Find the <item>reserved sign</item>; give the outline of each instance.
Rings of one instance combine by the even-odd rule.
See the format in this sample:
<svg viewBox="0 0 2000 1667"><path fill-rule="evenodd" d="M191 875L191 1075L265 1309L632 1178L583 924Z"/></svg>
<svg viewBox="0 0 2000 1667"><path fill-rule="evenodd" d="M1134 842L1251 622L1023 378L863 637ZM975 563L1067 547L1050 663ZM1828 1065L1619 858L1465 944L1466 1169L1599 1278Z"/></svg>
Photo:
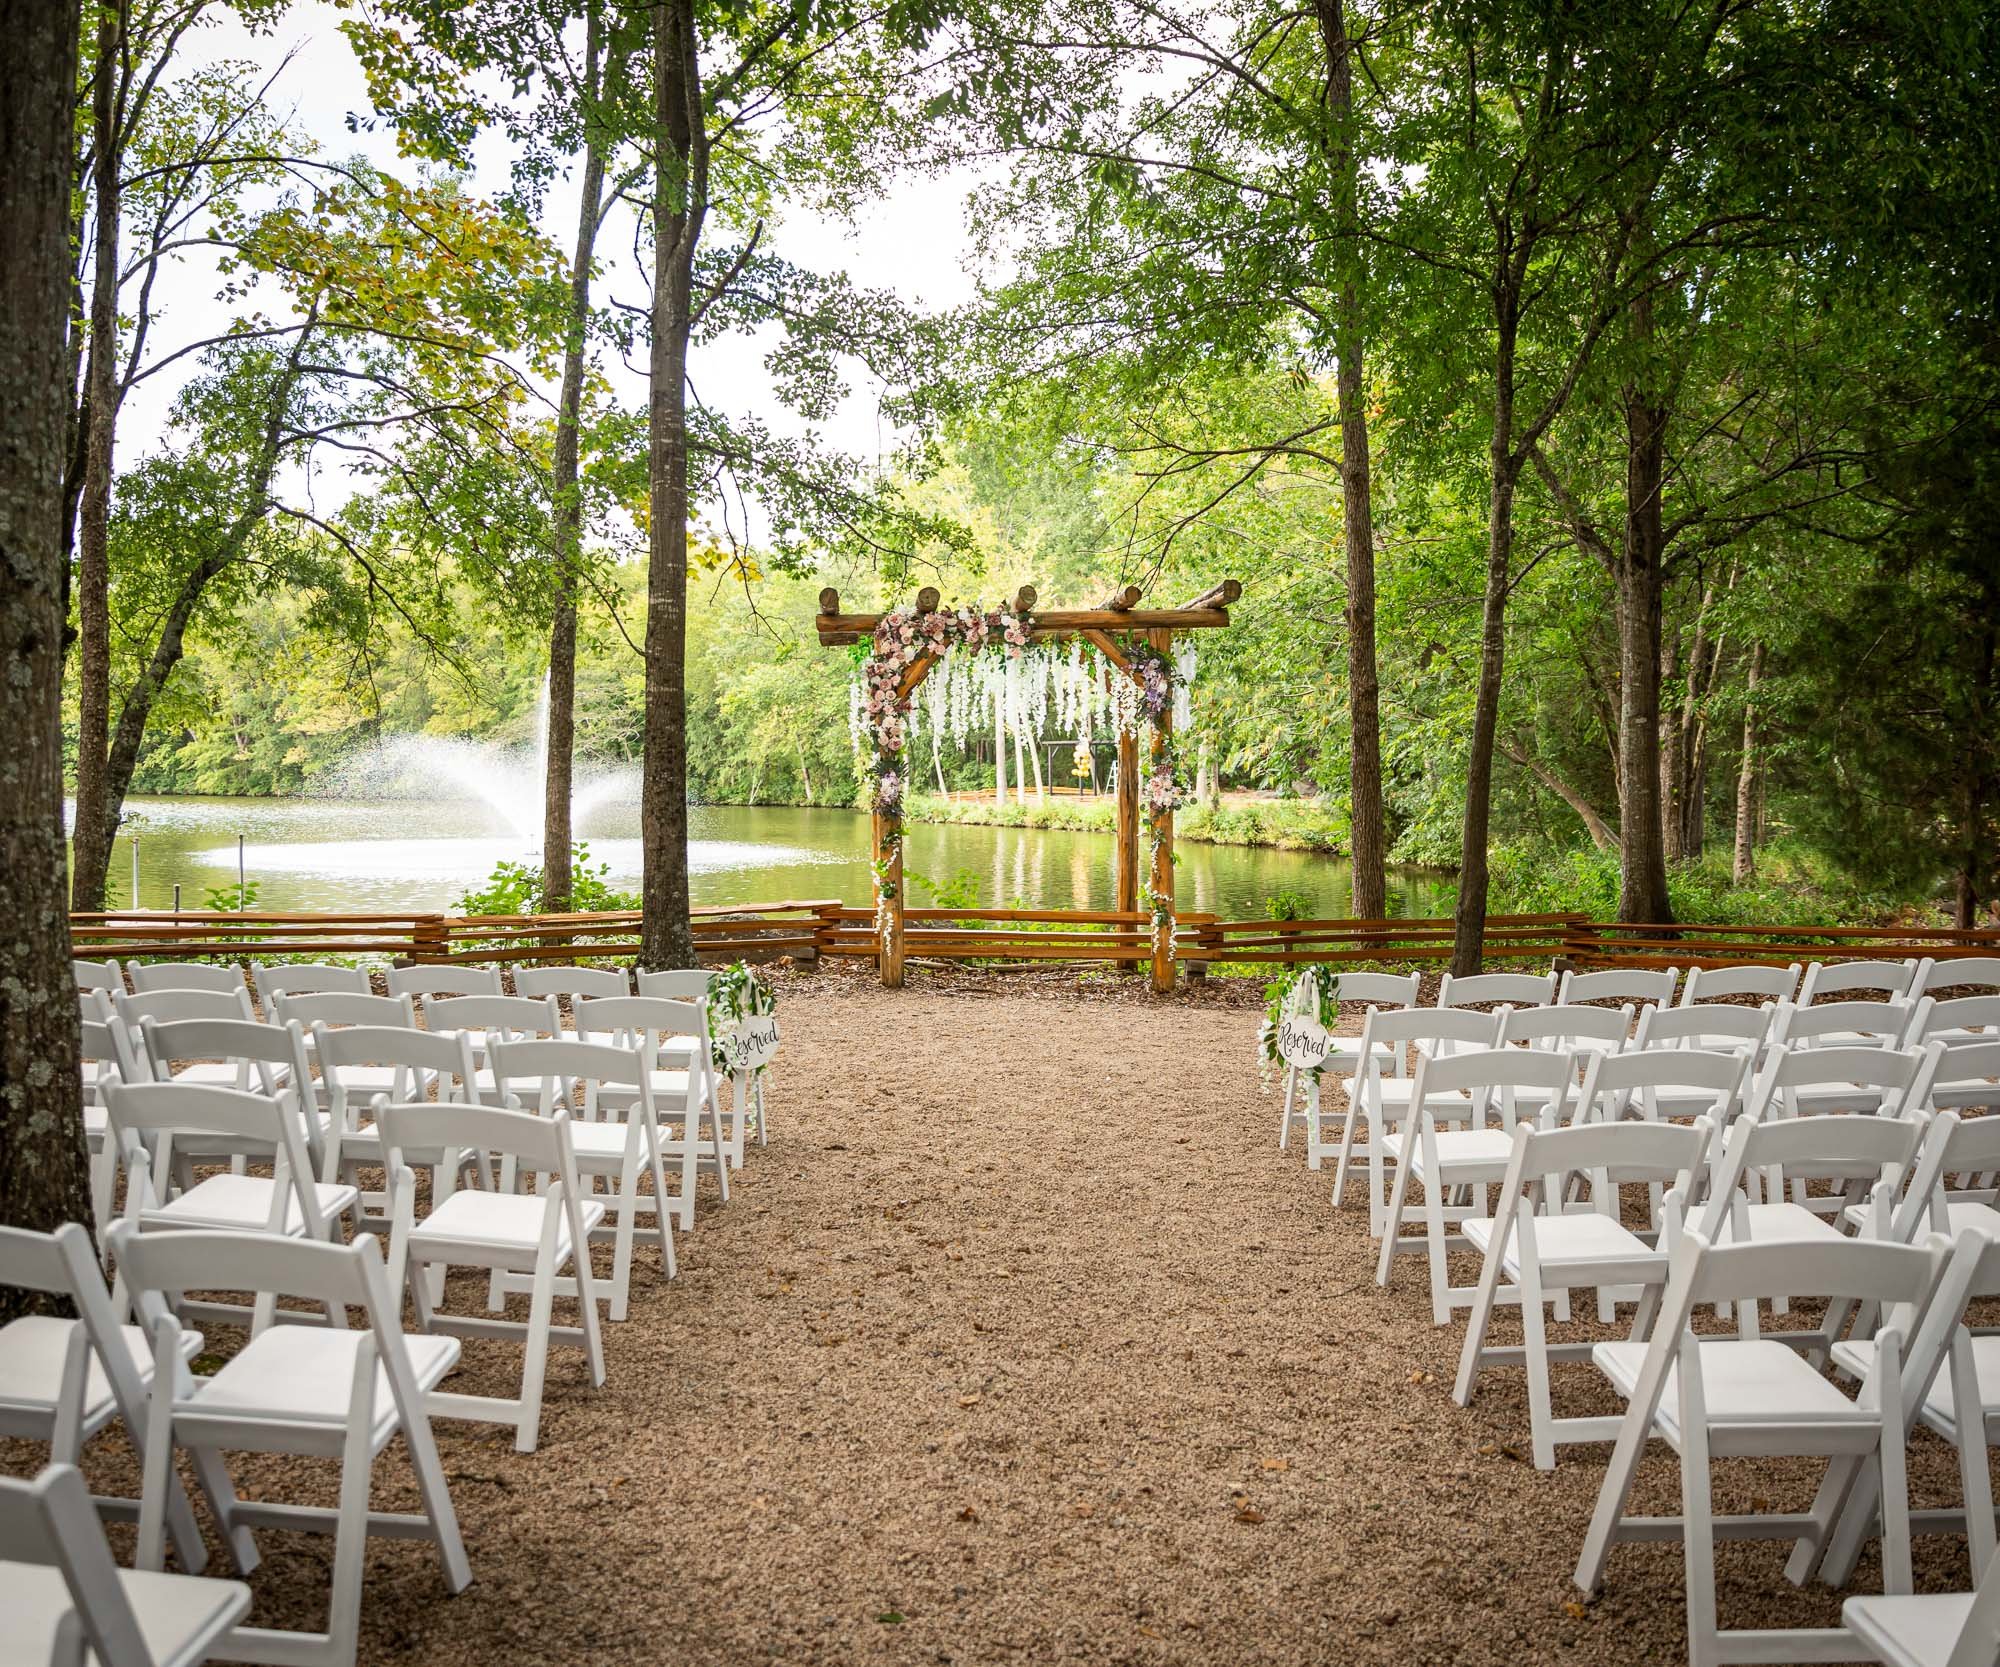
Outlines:
<svg viewBox="0 0 2000 1667"><path fill-rule="evenodd" d="M779 1027L775 1015L765 1014L744 1020L738 1026L735 1039L743 1069L758 1069L768 1064L778 1051Z"/></svg>
<svg viewBox="0 0 2000 1667"><path fill-rule="evenodd" d="M1333 1037L1327 1029L1315 1021L1304 1017L1287 1017L1281 1023L1278 1030L1277 1045L1279 1057L1289 1066L1304 1069L1317 1069L1324 1066L1333 1049Z"/></svg>

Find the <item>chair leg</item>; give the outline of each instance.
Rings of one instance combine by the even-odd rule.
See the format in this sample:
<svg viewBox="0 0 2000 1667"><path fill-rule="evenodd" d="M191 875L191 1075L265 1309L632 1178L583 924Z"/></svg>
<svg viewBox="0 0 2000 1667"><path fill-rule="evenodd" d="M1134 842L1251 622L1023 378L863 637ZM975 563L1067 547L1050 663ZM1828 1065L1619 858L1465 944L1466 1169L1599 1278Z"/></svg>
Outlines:
<svg viewBox="0 0 2000 1667"><path fill-rule="evenodd" d="M1556 1464L1550 1372L1543 1291L1532 1262L1525 1256L1521 1276L1521 1300L1525 1365L1527 1375L1532 1459L1536 1469L1553 1470Z"/></svg>
<svg viewBox="0 0 2000 1667"><path fill-rule="evenodd" d="M1692 1397L1682 1391L1684 1446L1682 1465L1683 1534L1689 1667L1716 1667L1722 1660L1717 1634L1711 1482L1705 1429L1689 1426L1686 1409L1691 1398L1699 1409L1699 1391Z"/></svg>
<svg viewBox="0 0 2000 1667"><path fill-rule="evenodd" d="M1426 1249L1434 1326L1446 1326L1450 1320L1449 1281L1444 1214L1444 1188L1427 1177L1425 1184L1425 1225Z"/></svg>
<svg viewBox="0 0 2000 1667"><path fill-rule="evenodd" d="M329 1608L328 1656L331 1661L350 1664L355 1660L365 1563L372 1456L370 1429L375 1354L364 1346L357 1359L367 1370L365 1393L357 1394L362 1406L358 1416L351 1413L344 1445Z"/></svg>
<svg viewBox="0 0 2000 1667"><path fill-rule="evenodd" d="M1987 1441L1982 1419L1976 1415L1960 1420L1958 1449L1967 1522L1968 1545L1974 1582L1993 1561L1996 1539L1995 1512L1988 1466ZM1963 1398L1962 1391L1957 1406L1978 1408L1977 1397Z"/></svg>
<svg viewBox="0 0 2000 1667"><path fill-rule="evenodd" d="M1496 1303L1503 1259L1499 1239L1507 1232L1506 1211L1503 1203L1502 1218L1495 1223L1496 1239L1488 1248L1462 1350L1453 1395L1454 1402L1461 1407L1468 1407L1476 1390L1477 1380L1482 1367L1484 1347Z"/></svg>
<svg viewBox="0 0 2000 1667"><path fill-rule="evenodd" d="M449 1592L456 1594L471 1583L471 1569L429 1420L420 1402L403 1411L403 1430L424 1510L431 1523L434 1540Z"/></svg>
<svg viewBox="0 0 2000 1667"><path fill-rule="evenodd" d="M546 1255L538 1260L534 1276L525 1342L519 1411L517 1416L515 1450L527 1454L536 1450L540 1413L547 1372L553 1292L553 1271Z"/></svg>
<svg viewBox="0 0 2000 1667"><path fill-rule="evenodd" d="M614 1242L614 1263L609 1303L611 1320L623 1322L627 1317L629 1308L629 1290L637 1199L638 1166L635 1155L629 1155L621 1171L611 1206L617 1214Z"/></svg>
<svg viewBox="0 0 2000 1667"><path fill-rule="evenodd" d="M655 1196L655 1220L661 1243L663 1274L669 1281L677 1277L677 1257L673 1240L674 1224L664 1187L664 1168L657 1139L649 1141L649 1160ZM690 1181L684 1183L692 1189Z"/></svg>
<svg viewBox="0 0 2000 1667"><path fill-rule="evenodd" d="M1399 1154L1390 1195L1382 1216L1382 1238L1377 1275L1378 1286L1387 1287L1390 1281L1391 1268L1401 1224L1402 1213L1411 1167L1406 1154ZM1371 1130L1371 1148L1377 1143L1375 1134Z"/></svg>

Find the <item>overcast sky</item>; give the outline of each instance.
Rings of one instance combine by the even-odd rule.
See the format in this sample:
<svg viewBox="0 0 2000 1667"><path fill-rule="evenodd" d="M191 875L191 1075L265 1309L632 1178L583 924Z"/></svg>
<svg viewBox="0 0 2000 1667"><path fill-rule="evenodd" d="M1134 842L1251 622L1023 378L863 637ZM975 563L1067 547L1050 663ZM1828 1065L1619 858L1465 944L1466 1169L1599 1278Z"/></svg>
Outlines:
<svg viewBox="0 0 2000 1667"><path fill-rule="evenodd" d="M852 228L788 207L769 245L799 265L825 272L845 270L863 287L890 289L911 304L934 308L954 305L972 294L965 206L972 177L904 178ZM369 111L364 79L337 27L341 14L320 0L300 0L269 35L251 35L227 12L217 25L199 30L183 48L182 65L235 58L274 68L289 50L296 54L273 88L271 104L333 157L364 155L383 168L409 176L415 166L397 157L390 132L349 132L348 117ZM795 434L804 426L773 398L762 362L765 347L752 337L739 335L696 350L691 377L705 401L735 413L757 413L782 433ZM166 314L154 336L161 349L223 328L228 312L215 301L216 280L209 264L199 258L163 277L158 300ZM878 421L876 390L862 382L856 366L852 393L838 416L821 430L822 439L839 450L874 459L892 439ZM169 372L135 389L120 428L120 466L128 466L160 443L175 381ZM630 216L615 216L600 244L600 298L643 304L647 293L632 263ZM481 144L474 184L482 192L497 191L508 182L506 143L494 136ZM551 194L544 231L566 250L574 232L574 197L560 188ZM626 373L614 362L606 366L629 403L644 402L644 378ZM346 494L337 476L314 482L322 508Z"/></svg>

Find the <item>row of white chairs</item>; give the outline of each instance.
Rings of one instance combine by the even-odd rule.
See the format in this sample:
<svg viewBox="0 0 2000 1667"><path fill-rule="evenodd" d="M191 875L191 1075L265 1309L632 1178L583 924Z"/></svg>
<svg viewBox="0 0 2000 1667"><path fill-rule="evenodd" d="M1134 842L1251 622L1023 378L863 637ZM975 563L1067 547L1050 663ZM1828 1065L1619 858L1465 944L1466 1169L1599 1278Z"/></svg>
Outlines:
<svg viewBox="0 0 2000 1667"><path fill-rule="evenodd" d="M338 963L261 963L77 960L73 964L78 989L114 995L122 991L138 994L170 989L243 990L252 1000L265 1001L279 995L340 992L368 994L377 975L385 979L388 994L413 996L503 994L502 974L496 967L441 963L418 963L383 967ZM653 994L683 999L705 987L706 974L673 970L653 971L569 966L517 968L513 973L514 993L530 997Z"/></svg>
<svg viewBox="0 0 2000 1667"><path fill-rule="evenodd" d="M1534 1463L1546 1469L1565 1443L1617 1441L1575 1579L1594 1592L1615 1540L1679 1537L1685 1546L1690 1660L1878 1660L1993 1664L2000 1591L1986 1448L2000 1433L2000 1337L1974 1337L1964 1323L1968 1303L2000 1293L2000 1215L1991 1186L2000 1165L2000 1117L1961 1119L1953 1106L2000 1104L2000 1040L1973 1041L1996 1015L1946 1002L1973 1026L1931 1025L1927 1046L1904 1046L1927 995L1892 997L1893 1015L1834 1012L1773 1037L1779 1009L1634 1010L1371 1011L1349 1056L1356 1079L1339 1145L1338 1190L1365 1125L1379 1279L1387 1283L1412 1182L1421 1189L1436 1322L1461 1306L1472 1311L1453 1394L1465 1405L1494 1365L1526 1367ZM1840 1629L1724 1632L1715 1617L1712 1543L1718 1535L1792 1538L1791 1577L1843 1584L1870 1534L1883 1538L1887 1595L1848 1600ZM1958 1448L1965 1507L1915 1515L1920 1530L1963 1532L1980 1591L1949 1598L1911 1598L1903 1446L1919 1421ZM1708 1460L1745 1452L1827 1456L1829 1478L1808 1514L1717 1519L1709 1506ZM1682 1455L1683 1510L1677 1519L1631 1519L1624 1507L1639 1454L1656 1437ZM1549 1366L1561 1358L1591 1361L1628 1404L1622 1418L1556 1418ZM1552 1344L1546 1315L1565 1320L1572 1290L1596 1289L1600 1319L1635 1304L1630 1338L1614 1343ZM1813 1329L1760 1333L1760 1318L1807 1296L1829 1299L1825 1321ZM1445 1251L1456 1244L1482 1256L1477 1287L1450 1288ZM1737 1319L1736 1337L1696 1339L1693 1312L1712 1303ZM1499 1306L1521 1309L1523 1345L1496 1348L1490 1330ZM1637 1226L1628 1224L1621 1188L1645 1188ZM1861 1386L1851 1398L1821 1371L1826 1364ZM1838 1034L1856 1017L1878 1020L1865 1034Z"/></svg>
<svg viewBox="0 0 2000 1667"><path fill-rule="evenodd" d="M701 1003L580 980L560 968L576 1029L565 1029L553 994L505 997L492 988L431 999L417 1029L416 991L300 990L265 981L265 1022L251 1014L245 986L109 991L85 1050L95 1052L93 1127L113 1174L96 1204L107 1218L122 1169L125 1202L103 1236L117 1275L109 1290L82 1228L0 1234L0 1280L67 1299L78 1318L17 1320L0 1335L0 1431L49 1441L50 1470L0 1494L0 1589L25 1593L31 1634L67 1659L132 1664L220 1657L344 1666L355 1659L364 1544L370 1532L430 1538L454 1592L471 1576L429 1427L434 1416L507 1424L520 1451L535 1449L550 1347L580 1347L593 1387L606 1378L599 1303L624 1320L640 1217L650 1218L667 1276L676 1272L674 1230L691 1228L697 1174L712 1171L723 1196L743 1154L747 1083L724 1100ZM335 1534L333 1593L326 1632L305 1635L243 1626L241 1584L196 1578L207 1555L170 1458L181 1449L241 1572L256 1567L255 1528L307 1528ZM138 1569L113 1570L74 1469L84 1441L121 1419L141 1457L141 1499L96 1501L104 1516L138 1521ZM240 1500L219 1455L226 1449L324 1453L344 1463L337 1511ZM520 1393L502 1400L444 1389L466 1336L508 1337L524 1344ZM396 1434L404 1436L424 1508L400 1517L368 1510L368 1467ZM208 1318L247 1323L249 1343L210 1377L192 1375ZM447 1313L445 1272L455 1266L486 1275L486 1313ZM594 1276L588 1246L611 1241L611 1280ZM576 1325L553 1325L556 1298L575 1298ZM528 1295L526 1322L505 1316L513 1293ZM708 974L679 974L683 994L704 991ZM218 1291L251 1296L247 1309L213 1301ZM170 1541L185 1575L160 1573ZM364 1171L380 1168L383 1187L364 1193ZM678 1193L666 1186L669 1155L681 1171ZM734 1110L734 1144L724 1136L724 1104Z"/></svg>

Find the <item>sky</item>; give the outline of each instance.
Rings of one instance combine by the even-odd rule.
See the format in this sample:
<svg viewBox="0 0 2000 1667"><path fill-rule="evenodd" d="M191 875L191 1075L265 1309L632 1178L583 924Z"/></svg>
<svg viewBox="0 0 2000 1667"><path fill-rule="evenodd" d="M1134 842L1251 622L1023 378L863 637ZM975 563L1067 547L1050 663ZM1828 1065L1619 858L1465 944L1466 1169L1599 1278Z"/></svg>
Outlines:
<svg viewBox="0 0 2000 1667"><path fill-rule="evenodd" d="M788 207L769 245L800 266L824 272L845 271L862 287L888 289L909 304L941 309L969 299L974 288L966 207L974 175L903 178L850 227L796 206ZM334 158L362 156L388 171L411 175L414 165L397 157L393 135L386 130L350 132L348 118L369 112L365 81L337 27L342 14L321 0L299 0L266 35L246 32L231 14L196 32L180 54L183 65L244 59L268 68L295 54L272 88L271 103ZM799 435L807 427L774 397L762 360L768 343L740 334L696 348L690 377L704 400L738 415L758 415L781 435ZM206 261L194 260L163 276L157 295L165 317L155 332L162 349L223 328L229 311L215 299L216 278ZM894 445L894 435L881 423L876 390L855 365L844 407L817 432L834 449L873 461ZM170 372L134 388L120 423L120 466L126 467L162 443L177 378ZM647 291L632 262L630 218L615 218L600 241L600 297L644 305ZM473 184L484 193L507 184L508 156L505 141L495 136L481 143ZM565 248L574 235L575 200L571 191L551 191L543 231ZM643 346L637 373L610 361L605 367L624 400L644 403ZM322 512L338 504L350 490L337 471L315 477L312 493Z"/></svg>

